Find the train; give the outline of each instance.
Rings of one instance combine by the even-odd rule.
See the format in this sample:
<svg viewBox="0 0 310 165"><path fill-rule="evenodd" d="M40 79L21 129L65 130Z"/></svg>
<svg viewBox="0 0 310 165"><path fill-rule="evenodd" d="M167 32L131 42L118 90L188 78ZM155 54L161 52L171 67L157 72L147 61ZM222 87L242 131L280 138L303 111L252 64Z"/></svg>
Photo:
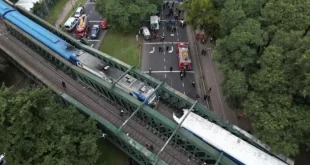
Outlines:
<svg viewBox="0 0 310 165"><path fill-rule="evenodd" d="M189 111L189 113L189 114L184 121L181 126L183 128L192 134L206 143L210 145L217 150L234 162L239 165L294 165L294 161L290 159L282 159L277 156L272 155L254 146L243 140L221 127L214 123L192 112L187 109L183 109L183 112L181 116L173 113L173 118L179 125Z"/></svg>
<svg viewBox="0 0 310 165"><path fill-rule="evenodd" d="M113 83L124 73L116 68L110 67L96 57L84 51L73 46L51 32L36 23L23 15L15 9L12 5L0 0L0 16L4 21L7 21L13 24L31 36L35 39L43 44L63 58L70 62L71 64L81 68L109 83ZM157 102L157 94L154 90L154 88L139 80L133 77L128 74L126 74L122 79L114 85L131 96L141 101L146 101L146 105L151 106L155 106Z"/></svg>

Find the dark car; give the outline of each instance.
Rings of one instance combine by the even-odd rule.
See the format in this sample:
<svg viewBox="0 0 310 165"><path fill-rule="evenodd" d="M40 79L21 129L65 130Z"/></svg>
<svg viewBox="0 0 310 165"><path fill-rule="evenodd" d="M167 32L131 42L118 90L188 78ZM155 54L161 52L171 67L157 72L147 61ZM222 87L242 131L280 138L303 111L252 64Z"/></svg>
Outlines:
<svg viewBox="0 0 310 165"><path fill-rule="evenodd" d="M93 38L93 39L98 37L100 30L100 29L99 25L93 25L92 29L91 30L91 38Z"/></svg>

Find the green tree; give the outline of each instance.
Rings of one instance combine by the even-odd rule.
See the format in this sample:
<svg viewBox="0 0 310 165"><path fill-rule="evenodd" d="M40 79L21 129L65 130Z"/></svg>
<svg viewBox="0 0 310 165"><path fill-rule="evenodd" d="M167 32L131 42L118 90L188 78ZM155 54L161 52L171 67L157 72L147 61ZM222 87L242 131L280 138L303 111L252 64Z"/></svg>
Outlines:
<svg viewBox="0 0 310 165"><path fill-rule="evenodd" d="M222 36L216 41L217 43L215 50L214 59L220 63L220 67L224 74L225 78L223 85L223 89L228 99L234 106L243 107L247 115L250 119L256 135L263 141L270 145L274 151L283 153L287 155L294 155L298 154L300 145L306 146L310 149L309 129L310 85L310 38L305 31L309 30L310 13L306 8L310 7L309 1L269 0L227 0L224 4L219 19L220 29Z"/></svg>
<svg viewBox="0 0 310 165"><path fill-rule="evenodd" d="M101 1L97 1L96 4L96 9L104 14L108 21L111 26L117 29L129 31L134 30L134 29L142 23L140 22L150 18L146 17L157 13L157 8L161 1L159 0L134 0L130 1L126 0L105 0Z"/></svg>
<svg viewBox="0 0 310 165"><path fill-rule="evenodd" d="M212 1L213 0L185 0L183 4L181 4L179 8L181 9L185 9L187 12L186 21L193 26L193 28L202 30L208 35L214 36L218 36L219 30L219 20L218 18L220 13L218 9L216 9Z"/></svg>
<svg viewBox="0 0 310 165"><path fill-rule="evenodd" d="M0 152L5 152L8 164L39 165L76 165L95 164L99 154L97 148L96 141L100 134L96 127L96 122L92 120L87 119L76 110L71 108L62 108L54 102L53 95L51 91L47 89L26 89L22 90L17 93L12 93L9 89L2 86L0 89L0 128L1 132L0 137Z"/></svg>

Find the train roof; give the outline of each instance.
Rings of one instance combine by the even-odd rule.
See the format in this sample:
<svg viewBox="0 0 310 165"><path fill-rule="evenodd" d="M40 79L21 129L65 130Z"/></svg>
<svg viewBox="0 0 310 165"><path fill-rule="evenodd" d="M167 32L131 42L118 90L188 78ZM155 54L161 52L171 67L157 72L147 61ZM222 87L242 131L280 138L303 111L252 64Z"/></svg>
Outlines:
<svg viewBox="0 0 310 165"><path fill-rule="evenodd" d="M13 10L13 11L16 9L13 8L8 4L3 1L0 1L0 16L3 17L4 17L6 13Z"/></svg>
<svg viewBox="0 0 310 165"><path fill-rule="evenodd" d="M243 140L232 134L228 131L213 123L205 119L194 113L190 113L181 126L183 127L200 137L206 142L211 145L236 159L244 164L249 165L286 165L288 164L280 160L275 157L268 154L250 144ZM188 110L184 110L184 115L178 119L174 114L173 116L174 120L179 124L185 116Z"/></svg>
<svg viewBox="0 0 310 165"><path fill-rule="evenodd" d="M6 19L30 35L34 38L45 44L48 47L55 51L57 51L66 59L70 59L71 55L72 55L70 50L71 46L66 42L57 36L31 20L18 12L18 11L11 10L4 15L5 20ZM8 9L1 9L6 6L4 1L0 2L0 12L1 12Z"/></svg>

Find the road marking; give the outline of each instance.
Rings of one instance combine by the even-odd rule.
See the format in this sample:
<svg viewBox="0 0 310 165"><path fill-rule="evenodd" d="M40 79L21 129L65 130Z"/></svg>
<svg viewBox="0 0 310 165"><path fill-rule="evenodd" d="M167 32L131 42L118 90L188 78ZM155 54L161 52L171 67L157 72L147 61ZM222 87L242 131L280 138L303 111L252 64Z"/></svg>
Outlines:
<svg viewBox="0 0 310 165"><path fill-rule="evenodd" d="M165 77L166 79L166 75L165 73Z"/></svg>
<svg viewBox="0 0 310 165"><path fill-rule="evenodd" d="M163 31L163 35L164 37L164 33Z"/></svg>
<svg viewBox="0 0 310 165"><path fill-rule="evenodd" d="M173 51L173 46L171 46L171 50L167 53L172 53Z"/></svg>
<svg viewBox="0 0 310 165"><path fill-rule="evenodd" d="M92 9L89 13L90 15L92 13Z"/></svg>
<svg viewBox="0 0 310 165"><path fill-rule="evenodd" d="M93 47L93 44L90 46Z"/></svg>
<svg viewBox="0 0 310 165"><path fill-rule="evenodd" d="M95 7L92 8L95 9Z"/></svg>
<svg viewBox="0 0 310 165"><path fill-rule="evenodd" d="M165 71L166 70L166 66L164 66Z"/></svg>
<svg viewBox="0 0 310 165"><path fill-rule="evenodd" d="M150 45L155 44L153 45L164 44L177 44L180 42L150 42L148 43L143 43L146 45ZM187 42L183 42L181 43L190 44Z"/></svg>
<svg viewBox="0 0 310 165"><path fill-rule="evenodd" d="M101 21L88 21L91 22L96 22L94 23L103 22Z"/></svg>
<svg viewBox="0 0 310 165"><path fill-rule="evenodd" d="M186 95L184 91L183 93L185 95Z"/></svg>
<svg viewBox="0 0 310 165"><path fill-rule="evenodd" d="M87 40L91 42L97 42L101 40L99 40Z"/></svg>
<svg viewBox="0 0 310 165"><path fill-rule="evenodd" d="M177 38L177 41L179 41L179 38Z"/></svg>
<svg viewBox="0 0 310 165"><path fill-rule="evenodd" d="M152 71L152 73L180 73L180 71ZM186 71L186 73L194 73L194 71ZM149 71L142 71L145 73L149 73Z"/></svg>
<svg viewBox="0 0 310 165"><path fill-rule="evenodd" d="M178 31L177 34L178 36Z"/></svg>
<svg viewBox="0 0 310 165"><path fill-rule="evenodd" d="M166 61L164 57L164 63Z"/></svg>
<svg viewBox="0 0 310 165"><path fill-rule="evenodd" d="M185 86L184 83L182 83L183 87Z"/></svg>
<svg viewBox="0 0 310 165"><path fill-rule="evenodd" d="M153 51L148 52L150 53L154 53L155 49L154 46L152 50Z"/></svg>
<svg viewBox="0 0 310 165"><path fill-rule="evenodd" d="M102 16L100 16L100 19L102 19Z"/></svg>

